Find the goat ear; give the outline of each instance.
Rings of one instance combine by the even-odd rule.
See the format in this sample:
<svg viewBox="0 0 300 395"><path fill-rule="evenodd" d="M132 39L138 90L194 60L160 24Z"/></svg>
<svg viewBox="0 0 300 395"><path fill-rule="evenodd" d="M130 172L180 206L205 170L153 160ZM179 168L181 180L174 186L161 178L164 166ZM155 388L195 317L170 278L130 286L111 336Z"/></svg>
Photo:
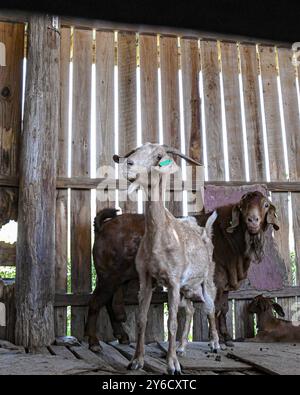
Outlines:
<svg viewBox="0 0 300 395"><path fill-rule="evenodd" d="M236 227L237 228L239 226L240 220L240 206L238 205L234 205L232 209L232 217L230 226L227 228L227 232L229 233L233 233Z"/></svg>
<svg viewBox="0 0 300 395"><path fill-rule="evenodd" d="M282 307L277 303L275 302L273 302L272 305L273 308L280 317L285 317L285 314Z"/></svg>
<svg viewBox="0 0 300 395"><path fill-rule="evenodd" d="M273 227L277 232L279 229L279 224L277 212L276 208L271 202L270 205L266 218L266 221L267 225L269 224L273 226Z"/></svg>
<svg viewBox="0 0 300 395"><path fill-rule="evenodd" d="M179 169L179 168L172 158L170 156L166 155L160 160L158 165L153 168L158 172L162 174L172 174L176 173Z"/></svg>

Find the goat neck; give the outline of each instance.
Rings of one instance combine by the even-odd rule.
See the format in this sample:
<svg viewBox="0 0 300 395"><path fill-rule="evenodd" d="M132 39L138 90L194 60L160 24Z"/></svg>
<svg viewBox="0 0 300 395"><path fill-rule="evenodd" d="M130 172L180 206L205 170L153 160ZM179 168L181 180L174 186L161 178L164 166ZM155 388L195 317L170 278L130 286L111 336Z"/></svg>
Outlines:
<svg viewBox="0 0 300 395"><path fill-rule="evenodd" d="M166 212L164 204L165 197L165 193L168 177L167 175L157 175L157 179L155 183L154 181L148 191L148 198L146 201L146 206L145 215L146 227L154 223L160 225L165 218Z"/></svg>

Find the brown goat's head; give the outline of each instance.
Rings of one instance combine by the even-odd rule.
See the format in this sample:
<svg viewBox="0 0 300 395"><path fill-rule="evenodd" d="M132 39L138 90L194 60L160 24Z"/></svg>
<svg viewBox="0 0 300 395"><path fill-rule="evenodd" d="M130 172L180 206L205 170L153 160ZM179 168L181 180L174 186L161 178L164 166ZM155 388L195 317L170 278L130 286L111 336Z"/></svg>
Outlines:
<svg viewBox="0 0 300 395"><path fill-rule="evenodd" d="M249 305L248 308L248 312L252 314L258 314L270 311L275 310L278 315L282 317L286 316L281 306L272 299L270 298L263 297L263 295L258 295L260 296L255 297Z"/></svg>
<svg viewBox="0 0 300 395"><path fill-rule="evenodd" d="M272 225L275 230L279 230L279 225L275 207L270 200L266 197L260 192L257 191L248 193L243 196L238 204L233 207L232 214L232 221L231 225L227 230L228 233L232 233L240 224L241 218L246 226L250 234L255 235L263 231L267 230L268 226Z"/></svg>

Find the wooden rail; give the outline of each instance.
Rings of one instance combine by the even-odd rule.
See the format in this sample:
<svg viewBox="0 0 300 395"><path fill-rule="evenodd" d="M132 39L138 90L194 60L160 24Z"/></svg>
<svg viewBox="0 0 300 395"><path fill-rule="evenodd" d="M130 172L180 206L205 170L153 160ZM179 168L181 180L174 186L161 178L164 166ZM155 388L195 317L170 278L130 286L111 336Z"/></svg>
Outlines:
<svg viewBox="0 0 300 395"><path fill-rule="evenodd" d="M237 42L253 44L259 43L265 45L275 45L282 48L290 48L292 44L282 41L276 41L252 37L231 34L226 34L180 28L151 25L139 25L93 19L74 17L61 16L61 25L65 27L75 26L81 29L111 30L131 32L137 32L141 34L159 34L167 36L178 36L186 38L199 38L207 40L220 40L224 42ZM19 23L28 23L31 13L26 11L10 10L0 10L0 21L4 22Z"/></svg>
<svg viewBox="0 0 300 395"><path fill-rule="evenodd" d="M295 287L288 287L280 290L266 291L251 289L247 289L238 291L230 292L229 295L229 299L233 300L249 300L261 294L267 297L289 298L290 297L300 297L300 286ZM87 306L90 298L91 294L56 294L55 299L55 306L58 307L73 306L82 307ZM152 304L156 304L167 303L167 292L154 292L152 299ZM125 301L126 305L138 305L138 299L133 296L125 297Z"/></svg>

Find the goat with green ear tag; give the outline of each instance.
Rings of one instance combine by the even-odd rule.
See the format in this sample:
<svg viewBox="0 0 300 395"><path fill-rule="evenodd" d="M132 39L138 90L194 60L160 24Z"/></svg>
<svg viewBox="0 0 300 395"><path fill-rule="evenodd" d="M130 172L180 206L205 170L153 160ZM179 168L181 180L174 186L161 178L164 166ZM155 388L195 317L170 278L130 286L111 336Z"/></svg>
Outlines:
<svg viewBox="0 0 300 395"><path fill-rule="evenodd" d="M137 345L134 357L129 366L130 369L139 369L143 367L144 361L144 344L148 310L151 302L153 278L158 284L168 288L169 320L168 319L169 345L167 359L168 373L173 374L181 374L181 369L176 353L177 314L180 302L186 311L186 321L181 342L177 351L177 354L184 355L187 343L187 339L194 310L193 308L192 299L202 301L210 324L211 342L211 350L216 353L220 347L218 335L216 328L214 302L216 294L216 290L213 279L215 266L213 261L212 228L217 216L216 212L212 214L203 228L198 226L195 218L177 219L164 207L163 197L168 175L178 172L179 168L171 156L179 156L191 163L199 165L199 163L170 147L147 143L126 156L122 168L124 176L131 182L131 191L140 186L146 193L151 189L150 199L146 200L145 221L145 232L140 244L136 258L136 268L138 272L140 281L138 331Z"/></svg>

